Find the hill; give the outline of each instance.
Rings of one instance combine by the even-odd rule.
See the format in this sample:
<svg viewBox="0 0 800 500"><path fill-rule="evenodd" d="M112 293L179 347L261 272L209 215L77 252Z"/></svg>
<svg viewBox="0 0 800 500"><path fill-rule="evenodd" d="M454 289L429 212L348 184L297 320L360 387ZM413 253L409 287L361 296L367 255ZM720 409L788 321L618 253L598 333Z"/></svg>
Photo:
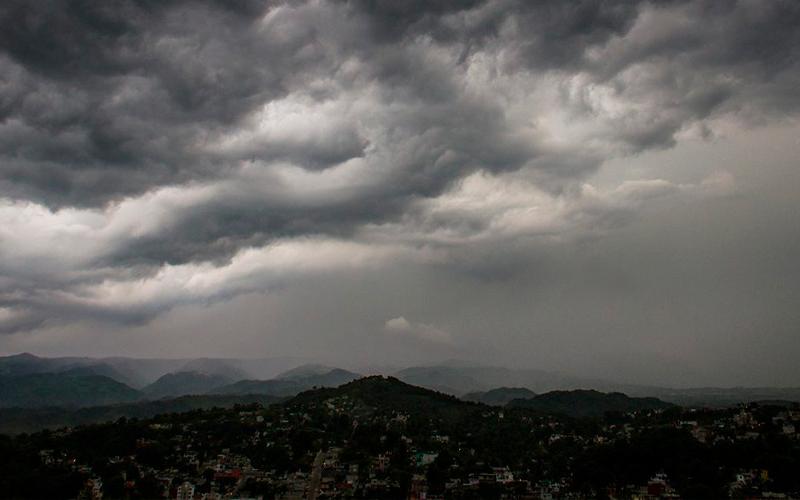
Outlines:
<svg viewBox="0 0 800 500"><path fill-rule="evenodd" d="M0 376L11 376L24 375L49 371L54 368L53 364L47 358L41 358L29 353L22 353L0 358Z"/></svg>
<svg viewBox="0 0 800 500"><path fill-rule="evenodd" d="M134 401L142 397L140 392L124 384L102 375L87 375L64 373L36 373L25 375L0 377L0 407L20 407L29 408L49 406L81 407Z"/></svg>
<svg viewBox="0 0 800 500"><path fill-rule="evenodd" d="M132 387L136 383L131 378L121 373L112 366L106 363L98 363L80 364L71 365L61 368L54 373L59 373L76 376L87 375L101 375L107 377L116 381Z"/></svg>
<svg viewBox="0 0 800 500"><path fill-rule="evenodd" d="M34 432L42 430L114 421L122 417L129 418L150 418L156 415L187 412L199 409L226 408L241 404L259 403L265 406L281 401L281 398L262 395L246 395L242 396L222 395L204 395L202 396L182 396L178 398L122 404L90 407L75 409L49 407L45 408L0 408L0 434L12 435L27 432Z"/></svg>
<svg viewBox="0 0 800 500"><path fill-rule="evenodd" d="M310 376L322 375L335 369L329 366L318 364L311 364L304 364L285 371L275 376L274 379L291 379L306 378Z"/></svg>
<svg viewBox="0 0 800 500"><path fill-rule="evenodd" d="M647 391L644 395L653 396L666 401L683 406L722 407L734 406L738 404L771 400L794 402L800 402L800 388L794 387L779 388L775 387L755 387L751 388L745 387L721 388L708 387L704 388L671 389L657 388Z"/></svg>
<svg viewBox="0 0 800 500"><path fill-rule="evenodd" d="M185 395L194 395L205 394L214 389L231 383L233 380L221 375L190 371L184 372L168 373L143 389L143 391L149 398L154 399L169 397L175 397Z"/></svg>
<svg viewBox="0 0 800 500"><path fill-rule="evenodd" d="M361 377L361 375L347 370L316 364L305 364L284 372L274 378L278 380L291 380L302 384L310 388L315 386L328 387L334 387L352 381Z"/></svg>
<svg viewBox="0 0 800 500"><path fill-rule="evenodd" d="M467 401L471 401L478 402L493 406L503 406L515 399L527 399L535 397L536 393L526 388L502 387L483 392L473 392L465 394L462 398Z"/></svg>
<svg viewBox="0 0 800 500"><path fill-rule="evenodd" d="M293 396L304 390L310 388L291 380L279 380L241 380L236 382L212 389L208 394L229 395L237 395L256 394L278 396Z"/></svg>
<svg viewBox="0 0 800 500"><path fill-rule="evenodd" d="M264 394L278 396L293 396L305 390L317 387L336 387L360 378L359 374L336 368L324 367L320 365L299 367L284 373L272 380L242 380L211 390L210 393L219 394Z"/></svg>
<svg viewBox="0 0 800 500"><path fill-rule="evenodd" d="M567 415L574 417L602 416L607 412L628 412L649 409L665 409L675 406L670 403L662 401L656 398L633 398L621 393L604 393L592 390L574 390L572 391L553 391L527 399L517 399L508 403L508 407L531 409L542 413Z"/></svg>
<svg viewBox="0 0 800 500"><path fill-rule="evenodd" d="M320 387L335 387L362 378L359 374L338 368L334 368L326 372L304 376L299 376L288 379L302 385L307 388Z"/></svg>
<svg viewBox="0 0 800 500"><path fill-rule="evenodd" d="M412 367L401 370L394 375L399 379L407 383L455 395L483 389L485 385L464 372L467 368L443 366L432 366L428 367Z"/></svg>
<svg viewBox="0 0 800 500"><path fill-rule="evenodd" d="M211 358L200 358L189 361L180 368L179 372L197 372L212 375L216 375L227 378L231 381L246 379L251 377L247 372L237 367L231 362L227 360Z"/></svg>
<svg viewBox="0 0 800 500"><path fill-rule="evenodd" d="M498 387L523 387L538 393L556 390L587 388L607 391L611 390L628 392L629 386L602 380L569 376L558 373L534 369L521 369L451 363L445 365L425 366L406 368L395 373L399 379L409 383L457 395L486 390Z"/></svg>
<svg viewBox="0 0 800 500"><path fill-rule="evenodd" d="M353 381L335 388L323 388L306 391L289 400L286 404L306 409L341 404L349 413L400 413L431 416L435 415L456 418L466 418L475 411L487 407L474 403L460 400L453 396L405 383L393 377L371 376Z"/></svg>
<svg viewBox="0 0 800 500"><path fill-rule="evenodd" d="M168 372L175 364L175 360L160 360L125 358L50 357L41 357L28 353L23 353L15 355L0 357L0 375L12 376L39 373L56 373L66 371L75 371L75 373L104 375L135 388L140 388Z"/></svg>

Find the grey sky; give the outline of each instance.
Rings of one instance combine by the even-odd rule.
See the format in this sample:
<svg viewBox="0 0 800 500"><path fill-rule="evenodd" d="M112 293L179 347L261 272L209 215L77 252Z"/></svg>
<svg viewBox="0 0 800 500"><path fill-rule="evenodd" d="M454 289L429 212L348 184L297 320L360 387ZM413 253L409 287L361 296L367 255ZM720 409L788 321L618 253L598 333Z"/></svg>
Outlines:
<svg viewBox="0 0 800 500"><path fill-rule="evenodd" d="M800 5L796 2L390 2L328 1L229 3L209 2L3 2L0 19L0 352L27 350L42 354L113 354L159 356L307 356L350 365L427 363L451 357L543 368L628 381L682 385L798 385L800 345L800 171L800 96Z"/></svg>

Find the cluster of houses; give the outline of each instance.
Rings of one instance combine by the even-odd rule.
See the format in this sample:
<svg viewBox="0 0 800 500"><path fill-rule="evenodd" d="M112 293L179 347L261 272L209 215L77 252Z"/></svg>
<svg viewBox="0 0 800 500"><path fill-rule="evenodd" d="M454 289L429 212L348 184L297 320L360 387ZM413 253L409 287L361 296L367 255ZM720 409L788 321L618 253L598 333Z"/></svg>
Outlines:
<svg viewBox="0 0 800 500"><path fill-rule="evenodd" d="M405 435L401 437L407 448L403 469L410 472L405 481L392 471L398 464L391 451L377 452L367 460L348 458L342 447L346 442L311 451L304 457L294 456L285 436L300 426L314 426L313 417L303 409L254 408L229 413L231 422L216 421L217 429L233 424L239 429L236 442L226 445L209 430L209 422L203 420L163 421L149 424L144 435L136 440L137 453L107 458L109 465L126 465L126 470L137 470L138 474L125 477L124 488L134 491L144 476L154 479L162 497L184 500L219 500L231 498L268 498L299 499L391 497L402 490L412 499L475 497L486 491L502 498L554 499L579 497L572 490L570 477L535 478L530 472L506 466L486 466L479 472L462 470L455 464L450 464L444 487L434 492L429 483L428 470L436 464L440 449L447 448L474 455L475 451L436 429L417 441ZM773 431L797 440L800 412L791 410L778 411L765 422L763 416L754 414L758 407L742 406L736 410L724 412L705 410L686 411L671 425L687 429L698 442L710 444L726 441L757 439L767 424ZM556 446L560 440L571 440L586 446L612 442L630 437L637 428L629 422L600 425L594 435L579 434L568 428L556 417L540 416L525 422L533 431L542 431L541 448ZM103 478L89 466L70 455L69 450L43 449L38 454L43 465L67 468L85 475L86 479L80 498L101 499L104 495ZM730 496L769 495L769 470L740 470L730 481ZM652 471L653 477L646 483L626 486L623 497L641 499L680 498L663 471ZM258 468L248 450L276 450L283 452L294 466L275 469L262 465ZM360 412L352 400L341 398L324 402L322 409L327 415L352 415ZM378 419L385 428L404 428L410 416L397 412L362 418L362 422ZM166 446L165 466L155 467L141 463L140 453L154 446ZM484 418L503 419L503 410L487 410ZM621 492L608 491L611 496Z"/></svg>
<svg viewBox="0 0 800 500"><path fill-rule="evenodd" d="M703 443L715 443L757 439L762 435L764 425L768 424L778 433L795 439L798 435L796 426L800 428L800 411L794 410L783 410L771 417L768 423L763 422L756 418L753 406L742 406L737 413L730 415L717 416L713 420L702 422L698 419L680 421L679 425L688 429L694 438ZM692 410L701 420L705 413L710 413L706 410Z"/></svg>

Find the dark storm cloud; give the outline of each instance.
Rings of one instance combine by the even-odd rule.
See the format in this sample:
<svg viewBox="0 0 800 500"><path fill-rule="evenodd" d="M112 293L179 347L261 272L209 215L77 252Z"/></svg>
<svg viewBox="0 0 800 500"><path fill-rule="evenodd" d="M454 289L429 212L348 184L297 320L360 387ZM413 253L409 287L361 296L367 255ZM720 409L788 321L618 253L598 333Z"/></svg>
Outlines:
<svg viewBox="0 0 800 500"><path fill-rule="evenodd" d="M2 114L5 125L2 139L4 155L3 178L11 195L28 196L52 206L74 205L92 206L164 185L220 175L228 167L226 161L196 153L195 143L237 122L257 105L287 93L286 79L303 74L308 65L326 71L317 50L305 55L297 54L308 38L300 36L279 40L258 39L255 26L264 8L255 3L232 4L209 2L12 2L2 5L0 46L5 54ZM335 161L348 150L348 145L310 157L313 162Z"/></svg>
<svg viewBox="0 0 800 500"><path fill-rule="evenodd" d="M620 93L649 93L664 104L667 118L640 133L626 138L633 148L643 150L661 145L670 146L674 144L674 134L687 123L727 113L738 113L742 119L763 120L764 115L786 115L796 112L800 104L791 90L800 84L800 36L796 27L800 21L800 6L794 2L741 2L692 2L677 5L663 4L651 11L621 40L614 40L597 53L586 66L601 81L609 81L617 85ZM637 89L621 75L635 67L647 67L647 83L636 80Z"/></svg>
<svg viewBox="0 0 800 500"><path fill-rule="evenodd" d="M224 268L240 252L283 240L314 237L421 248L493 247L480 255L503 255L502 246L527 234L593 233L621 226L646 199L686 188L659 184L628 184L601 196L581 186L606 159L674 146L679 133L711 134L713 120L769 121L796 114L800 81L800 3L788 1L762 2L503 1L439 2L344 1L310 2L121 1L107 2L4 2L0 9L0 193L8 226L35 236L0 233L1 320L7 331L32 328L51 317L95 316L128 321L121 309L96 307L84 288L110 282L155 279L175 266L212 264ZM135 309L129 317L146 319L176 304L237 294L235 286L222 294L175 296ZM488 261L485 272L507 275L514 263ZM496 182L492 176L516 175L525 180ZM493 190L507 194L513 202L492 198ZM475 209L475 199L492 200Z"/></svg>
<svg viewBox="0 0 800 500"><path fill-rule="evenodd" d="M387 99L424 102L436 116L418 115L392 125L432 136L413 169L425 169L436 158L437 148L454 147L475 168L516 168L536 156L537 150L502 142L502 112L489 104L458 99L459 83L432 70L402 48L418 37L428 37L445 46L459 46L465 57L501 43L507 53L502 71L589 71L611 79L629 66L661 58L678 58L677 66L654 82L656 92L670 91L683 109L672 118L618 138L639 150L672 143L672 136L687 120L705 117L728 100L738 82L705 85L698 96L695 84L678 82L676 76L709 68L751 81L784 86L786 99L792 82L772 81L791 67L796 75L798 7L794 2L771 2L765 5L655 3L655 10L689 10L694 22L681 35L625 45L598 61L588 61L586 54L629 31L643 9L640 2L347 2L326 7L345 7L359 35L322 33L312 8L295 3L155 2L113 2L5 2L0 15L0 47L5 52L2 103L3 188L8 196L36 199L50 206L94 206L160 186L218 177L243 158L287 159L305 168L318 169L363 155L367 142L351 128L326 143L271 143L221 156L198 150L197 144L234 128L260 105L294 92L313 92L303 87L310 79L335 73L347 57L360 57L364 76L386 86ZM457 168L444 173L423 171L404 180L424 195L434 194L463 171ZM286 33L273 34L258 28L261 16L279 7L297 8L285 22Z"/></svg>

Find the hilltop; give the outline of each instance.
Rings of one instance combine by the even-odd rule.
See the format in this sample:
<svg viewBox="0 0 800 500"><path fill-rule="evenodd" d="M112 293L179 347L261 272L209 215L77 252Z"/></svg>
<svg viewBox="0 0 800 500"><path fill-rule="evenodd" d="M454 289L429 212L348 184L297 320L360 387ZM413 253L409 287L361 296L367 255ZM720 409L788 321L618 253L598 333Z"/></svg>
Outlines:
<svg viewBox="0 0 800 500"><path fill-rule="evenodd" d="M676 406L655 398L642 398L630 397L621 393L604 393L592 390L575 390L573 391L553 391L526 399L516 399L508 403L508 407L529 409L548 414L561 414L574 417L601 416L607 412L630 412L638 410L665 409Z"/></svg>
<svg viewBox="0 0 800 500"><path fill-rule="evenodd" d="M323 388L306 391L289 400L286 404L290 406L317 406L336 401L347 403L351 409L365 411L399 412L416 414L425 413L455 413L472 410L481 406L475 403L463 401L453 396L405 383L394 377L378 376L368 376L334 388Z"/></svg>

